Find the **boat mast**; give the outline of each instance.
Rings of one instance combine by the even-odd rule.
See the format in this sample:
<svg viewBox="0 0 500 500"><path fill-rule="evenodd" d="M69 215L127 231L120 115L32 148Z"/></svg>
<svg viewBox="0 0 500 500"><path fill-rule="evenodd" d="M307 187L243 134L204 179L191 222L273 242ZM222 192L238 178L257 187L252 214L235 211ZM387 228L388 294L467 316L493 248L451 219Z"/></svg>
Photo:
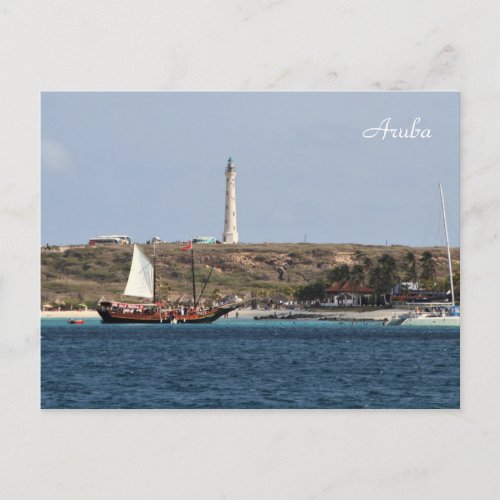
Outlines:
<svg viewBox="0 0 500 500"><path fill-rule="evenodd" d="M153 244L153 303L156 303L157 298L156 281L156 241L154 241Z"/></svg>
<svg viewBox="0 0 500 500"><path fill-rule="evenodd" d="M454 290L453 281L451 258L449 241L447 223L445 208L445 205L443 192L441 184L439 183L440 194L441 198L442 209L444 224L447 248L448 264L450 282L452 302L452 305L456 305L455 304Z"/></svg>
<svg viewBox="0 0 500 500"><path fill-rule="evenodd" d="M192 275L192 279L193 299L193 307L196 307L196 287L195 280L194 261L194 251L192 247L191 249L191 259Z"/></svg>

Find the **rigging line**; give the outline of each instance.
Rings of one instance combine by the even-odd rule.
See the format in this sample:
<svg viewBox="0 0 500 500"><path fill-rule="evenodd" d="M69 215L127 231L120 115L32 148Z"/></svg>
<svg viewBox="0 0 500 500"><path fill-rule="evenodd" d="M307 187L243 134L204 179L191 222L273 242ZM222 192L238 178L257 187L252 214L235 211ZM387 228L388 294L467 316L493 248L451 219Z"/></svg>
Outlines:
<svg viewBox="0 0 500 500"><path fill-rule="evenodd" d="M196 307L196 286L195 279L194 260L194 251L192 247L191 249L191 257L192 277L192 281L193 301L193 306Z"/></svg>
<svg viewBox="0 0 500 500"><path fill-rule="evenodd" d="M424 223L420 240L420 246L424 247L431 246L435 246L436 242L438 239L438 234L441 235L441 232L439 231L440 223L441 210L439 206L439 198L432 197L431 201L426 206L427 209L425 214L425 218L421 218Z"/></svg>
<svg viewBox="0 0 500 500"><path fill-rule="evenodd" d="M212 265L212 267L208 276L207 279L206 279L200 294L197 301L196 302L195 306L196 308L204 292L206 285L207 285L210 278L215 265Z"/></svg>

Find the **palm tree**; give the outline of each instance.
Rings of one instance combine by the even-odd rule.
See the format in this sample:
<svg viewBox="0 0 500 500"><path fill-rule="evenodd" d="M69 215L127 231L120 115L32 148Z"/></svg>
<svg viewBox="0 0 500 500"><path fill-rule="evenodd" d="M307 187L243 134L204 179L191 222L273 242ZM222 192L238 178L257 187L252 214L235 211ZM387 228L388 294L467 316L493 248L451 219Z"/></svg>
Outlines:
<svg viewBox="0 0 500 500"><path fill-rule="evenodd" d="M350 283L356 286L364 284L365 280L365 272L363 266L362 266L358 264L353 266L350 272Z"/></svg>
<svg viewBox="0 0 500 500"><path fill-rule="evenodd" d="M373 288L374 300L375 304L379 303L377 299L378 295L384 295L384 303L385 301L385 281L386 275L383 271L382 266L376 266L370 270L369 277L369 285Z"/></svg>
<svg viewBox="0 0 500 500"><path fill-rule="evenodd" d="M362 264L364 271L365 275L368 275L370 271L371 271L373 267L373 263L371 259L369 257L365 257Z"/></svg>
<svg viewBox="0 0 500 500"><path fill-rule="evenodd" d="M404 263L403 267L405 272L405 276L404 278L406 282L410 282L418 288L418 279L417 260L415 254L412 252L407 252L405 256ZM402 287L407 297L411 286L407 284Z"/></svg>
<svg viewBox="0 0 500 500"><path fill-rule="evenodd" d="M417 284L418 280L417 261L415 254L412 252L408 252L405 257L405 281L409 281L413 283Z"/></svg>
<svg viewBox="0 0 500 500"><path fill-rule="evenodd" d="M387 302L386 294L390 293L392 287L399 282L399 276L397 270L397 265L395 259L390 255L385 253L378 259L377 264L370 272L370 284L374 289L375 294L383 296L385 305Z"/></svg>
<svg viewBox="0 0 500 500"><path fill-rule="evenodd" d="M434 257L430 251L424 251L419 261L421 265L421 271L420 278L425 281L434 283L436 275L436 263Z"/></svg>
<svg viewBox="0 0 500 500"><path fill-rule="evenodd" d="M390 282L392 286L396 284L400 281L396 261L393 257L386 253L385 253L378 259L378 263L386 273Z"/></svg>
<svg viewBox="0 0 500 500"><path fill-rule="evenodd" d="M364 274L364 284L370 283L371 279L371 275L373 268L373 263L370 257L366 256L365 256L362 262L362 266ZM373 294L373 299L376 304L376 293Z"/></svg>
<svg viewBox="0 0 500 500"><path fill-rule="evenodd" d="M360 304L362 304L362 295L359 291L359 286L364 284L365 279L365 275L364 271L363 266L358 264L353 266L350 272L350 282L358 291L359 296Z"/></svg>
<svg viewBox="0 0 500 500"><path fill-rule="evenodd" d="M453 277L454 289L455 300L459 302L460 300L460 269L458 269L453 273Z"/></svg>
<svg viewBox="0 0 500 500"><path fill-rule="evenodd" d="M332 269L328 272L328 280L333 283L337 283L341 286L346 283L350 280L350 273L349 266L344 263L343 265L337 266Z"/></svg>

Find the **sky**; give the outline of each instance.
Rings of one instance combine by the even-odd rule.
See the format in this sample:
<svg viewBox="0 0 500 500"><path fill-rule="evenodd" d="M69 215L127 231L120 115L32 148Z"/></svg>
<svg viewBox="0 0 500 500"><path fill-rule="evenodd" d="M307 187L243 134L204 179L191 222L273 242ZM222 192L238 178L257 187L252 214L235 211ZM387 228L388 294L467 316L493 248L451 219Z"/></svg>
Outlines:
<svg viewBox="0 0 500 500"><path fill-rule="evenodd" d="M99 235L125 234L142 243L156 235L166 241L187 240L202 234L222 239L225 198L225 167L230 156L236 164L237 225L241 242L296 242L425 245L445 244L438 184L443 186L451 245L459 246L459 92L108 92L44 92L41 97L41 140L42 244L79 244ZM422 119L417 128L430 129L431 138L382 138L382 131L372 138L363 137L364 130L379 127L384 119L390 118L389 128L410 129L416 117Z"/></svg>

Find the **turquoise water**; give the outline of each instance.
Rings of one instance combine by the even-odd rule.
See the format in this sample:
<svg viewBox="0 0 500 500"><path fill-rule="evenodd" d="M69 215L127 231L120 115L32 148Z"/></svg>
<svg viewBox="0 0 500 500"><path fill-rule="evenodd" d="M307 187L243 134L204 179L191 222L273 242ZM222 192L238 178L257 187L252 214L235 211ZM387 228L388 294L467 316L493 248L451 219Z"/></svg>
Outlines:
<svg viewBox="0 0 500 500"><path fill-rule="evenodd" d="M385 327L379 322L344 323L313 321L225 320L206 325L106 325L95 319L86 320L85 325L70 325L60 319L43 319L41 329L42 363L41 408L460 408L459 328L430 327L414 329L400 327Z"/></svg>

